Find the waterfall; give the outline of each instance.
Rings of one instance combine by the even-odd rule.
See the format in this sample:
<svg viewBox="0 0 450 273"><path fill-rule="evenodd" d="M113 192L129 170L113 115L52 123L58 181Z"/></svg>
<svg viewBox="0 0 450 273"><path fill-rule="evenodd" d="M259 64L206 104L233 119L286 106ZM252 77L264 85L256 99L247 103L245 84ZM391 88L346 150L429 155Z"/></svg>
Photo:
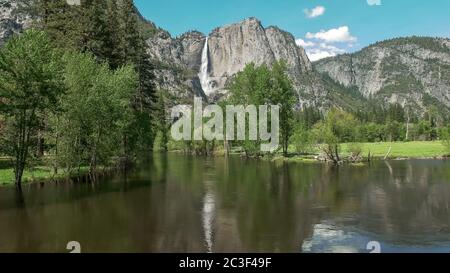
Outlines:
<svg viewBox="0 0 450 273"><path fill-rule="evenodd" d="M210 86L210 80L208 68L209 68L209 64L208 43L208 37L206 37L206 41L202 52L202 60L200 72L198 76L199 76L201 84L201 86L205 94L205 95L209 95L213 91L211 87Z"/></svg>

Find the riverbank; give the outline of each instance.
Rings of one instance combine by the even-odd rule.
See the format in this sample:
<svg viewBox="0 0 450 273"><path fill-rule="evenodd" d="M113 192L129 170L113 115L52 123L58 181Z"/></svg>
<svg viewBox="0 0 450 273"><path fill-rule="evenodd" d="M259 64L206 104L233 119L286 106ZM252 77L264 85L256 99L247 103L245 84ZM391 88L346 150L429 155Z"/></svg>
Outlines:
<svg viewBox="0 0 450 273"><path fill-rule="evenodd" d="M88 174L89 170L89 167L84 167L75 173L73 172L60 171L58 174L55 174L53 168L45 166L40 166L31 170L30 169L24 171L22 183L25 184L36 182L45 181L51 181L67 179L74 176L80 176ZM12 168L7 168L5 169L0 169L0 186L9 186L14 185L14 172Z"/></svg>
<svg viewBox="0 0 450 273"><path fill-rule="evenodd" d="M436 141L432 142L420 141L414 142L394 142L372 143L359 143L358 145L361 149L361 155L366 161L370 153L371 159L384 159L387 154L387 159L391 160L400 159L443 159L449 156L446 146L442 142ZM70 173L63 170L56 175L51 167L45 166L41 166L30 170L25 170L23 180L23 184L42 181L50 181L66 179L75 176L86 175L89 171L88 167L81 168L80 172ZM321 152L316 146L309 155L297 155L291 151L291 155L287 157L278 154L265 157L273 161L278 161L302 163L321 163L316 158ZM14 174L13 169L4 166L0 164L0 179L0 186L9 186L14 185ZM351 144L342 144L342 158L349 157ZM220 151L215 155L219 156L224 153ZM241 155L237 153L235 155Z"/></svg>
<svg viewBox="0 0 450 273"><path fill-rule="evenodd" d="M360 148L362 161L366 161L370 158L372 160L391 160L426 159L444 159L449 157L450 153L442 142L438 141L415 141L413 142L391 142L369 143L357 143L356 145ZM318 147L314 147L310 153L310 155L298 155L293 152L292 151L290 156L286 157L279 155L270 158L274 161L296 162L303 163L309 163L320 162L317 158L321 152ZM341 158L348 158L351 154L351 149L355 147L355 144L346 143L341 145Z"/></svg>
<svg viewBox="0 0 450 273"><path fill-rule="evenodd" d="M425 159L442 158L449 155L450 151L448 151L443 143L439 141L416 141L412 142L393 142L371 143L361 143L362 154L365 158L370 153L373 158L383 158L387 155L387 159L397 159L401 158L412 159ZM349 149L351 145L349 144L342 144L342 152L344 156L348 156L350 154Z"/></svg>

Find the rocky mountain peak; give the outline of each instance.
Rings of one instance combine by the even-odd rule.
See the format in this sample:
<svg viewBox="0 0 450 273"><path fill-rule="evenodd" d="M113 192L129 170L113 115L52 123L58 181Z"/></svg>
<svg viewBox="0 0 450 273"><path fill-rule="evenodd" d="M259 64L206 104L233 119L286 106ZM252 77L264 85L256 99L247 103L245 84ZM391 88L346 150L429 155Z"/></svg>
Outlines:
<svg viewBox="0 0 450 273"><path fill-rule="evenodd" d="M293 35L275 26L264 27L259 19L251 17L239 22L214 29L208 36L198 31L189 31L175 38L167 31L158 27L152 22L146 19L138 13L141 31L146 38L147 50L156 67L157 86L161 89L166 90L178 97L189 98L193 95L206 97L203 89L206 83L200 81L199 76L201 69L208 80L208 87L216 93L211 96L211 100L218 99L216 95L226 92L227 83L233 75L243 70L248 63L272 65L276 60L286 60L288 67L288 71L298 95L299 104L310 104L324 109L333 105L345 108L361 108L367 99L376 99L383 103L398 103L412 105L421 112L431 105L450 110L450 39L444 38L416 37L398 38L376 43L352 54L345 54L321 60L311 64L303 48L298 46ZM17 11L17 1L9 0L0 0L0 47L12 34L20 32L31 24L31 18ZM206 58L202 58L207 42L207 47Z"/></svg>
<svg viewBox="0 0 450 273"><path fill-rule="evenodd" d="M450 107L450 39L423 37L408 37L406 38L398 38L376 43L365 48L358 52L325 59L318 61L314 65L319 72L326 74L335 81L349 88L355 88L366 98L375 98L387 103L399 103L404 105L409 104L419 109L424 109L431 105L440 105L446 108Z"/></svg>
<svg viewBox="0 0 450 273"><path fill-rule="evenodd" d="M285 60L289 67L289 72L297 87L301 84L299 80L302 74L312 70L312 66L303 48L296 45L294 37L290 34L275 27L264 28L261 22L256 18L252 17L239 22L214 29L208 36L208 67L207 71L212 89L220 93L224 92L228 81L233 75L243 70L246 65L250 63L271 65L278 60ZM178 38L173 38L157 36L148 40L150 55L159 62L175 64L180 68L191 72L182 74L193 76L181 80L197 90L192 90L196 93L204 93L198 84L198 79L197 74L200 70L202 62L202 52L205 46L206 38L202 33L193 31L182 35ZM172 82L161 81L162 87L169 89L186 87L186 85L178 86ZM169 72L166 68L162 74L167 75L163 79L167 80ZM177 78L173 75L172 79Z"/></svg>

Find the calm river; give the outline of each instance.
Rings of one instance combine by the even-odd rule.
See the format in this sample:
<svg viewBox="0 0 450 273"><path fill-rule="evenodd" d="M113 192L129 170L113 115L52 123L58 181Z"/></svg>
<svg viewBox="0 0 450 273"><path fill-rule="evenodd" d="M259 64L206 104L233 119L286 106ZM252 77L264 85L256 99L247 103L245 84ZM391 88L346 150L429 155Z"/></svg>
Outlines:
<svg viewBox="0 0 450 273"><path fill-rule="evenodd" d="M376 162L366 166L345 166L335 167L323 164L275 163L237 158L198 158L179 155L160 156L130 173L103 179L95 183L81 183L67 182L24 185L22 196L12 188L0 188L0 252L68 252L65 247L69 241L79 241L83 252L369 252L366 245L372 241L379 242L382 252L450 252L450 161L423 160Z"/></svg>

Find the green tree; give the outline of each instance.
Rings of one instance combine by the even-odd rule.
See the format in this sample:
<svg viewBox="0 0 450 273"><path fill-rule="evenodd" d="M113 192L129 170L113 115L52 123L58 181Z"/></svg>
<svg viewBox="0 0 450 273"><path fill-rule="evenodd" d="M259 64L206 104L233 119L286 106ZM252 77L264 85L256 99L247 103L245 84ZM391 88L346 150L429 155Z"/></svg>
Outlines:
<svg viewBox="0 0 450 273"><path fill-rule="evenodd" d="M123 0L119 2L119 11L118 9L119 25L117 30L119 33L119 38L121 43L120 47L122 60L122 64L128 63L129 64L138 64L139 60L142 56L142 52L144 49L144 41L140 32L138 18L135 7L132 0Z"/></svg>
<svg viewBox="0 0 450 273"><path fill-rule="evenodd" d="M26 166L32 144L41 123L41 119L46 113L56 111L58 107L58 98L62 92L62 72L59 55L45 33L33 29L26 31L23 35L13 37L0 51L0 111L6 117L7 131L5 142L8 148L4 152L14 158L15 184L20 185L22 180L23 172Z"/></svg>
<svg viewBox="0 0 450 273"><path fill-rule="evenodd" d="M111 68L116 69L121 66L124 62L122 43L122 38L121 36L123 32L121 31L120 24L117 0L110 0L109 3L106 14L106 33L110 35L106 36L107 52L108 58Z"/></svg>
<svg viewBox="0 0 450 273"><path fill-rule="evenodd" d="M242 105L245 107L252 105L263 105L269 103L269 95L271 91L271 70L265 65L257 67L254 63L249 63L244 69L244 70L236 74L228 87L230 91L230 96L228 99L227 104L236 105ZM242 147L246 155L249 156L258 155L260 152L260 140L249 140L246 136L246 140L235 141L236 144ZM248 131L249 125L249 118L246 114L245 121L245 126Z"/></svg>
<svg viewBox="0 0 450 273"><path fill-rule="evenodd" d="M114 34L110 32L111 28L107 24L107 7L108 9L107 1L103 0L90 0L88 1L84 1L81 6L82 10L82 14L80 26L81 32L80 30L81 40L80 49L84 52L91 52L101 61L110 61L111 53L109 41L110 43Z"/></svg>
<svg viewBox="0 0 450 273"><path fill-rule="evenodd" d="M34 27L46 32L51 41L58 46L66 48L74 48L78 43L80 20L81 7L68 5L67 0L19 0L19 11L30 16L34 19L33 24Z"/></svg>
<svg viewBox="0 0 450 273"><path fill-rule="evenodd" d="M450 125L449 127L445 127L441 128L440 133L440 138L444 145L448 154L446 155L450 155Z"/></svg>
<svg viewBox="0 0 450 273"><path fill-rule="evenodd" d="M168 150L169 135L170 125L167 120L166 105L166 100L165 91L159 91L158 94L158 98L156 114L157 114L157 121L158 131L160 135L160 149L165 152L169 151Z"/></svg>
<svg viewBox="0 0 450 273"><path fill-rule="evenodd" d="M295 126L294 132L292 136L291 135L290 143L294 144L295 150L298 154L305 154L310 152L311 148L311 142L310 133L308 129L307 130L307 126L301 123L297 123Z"/></svg>
<svg viewBox="0 0 450 273"><path fill-rule="evenodd" d="M109 58L109 62L112 68L118 67L128 64L133 65L139 77L139 82L138 87L131 100L134 111L134 123L124 133L124 140L123 145L125 145L124 150L127 154L131 152L142 151L150 151L153 146L158 129L158 123L154 118L161 113L158 109L160 102L154 84L154 69L149 56L145 48L145 42L139 28L139 18L132 0L124 0L122 1L114 1L110 4L107 17L110 24L117 22L116 30L112 29L110 37L111 41L111 49ZM167 146L168 137L166 134L165 140Z"/></svg>
<svg viewBox="0 0 450 273"><path fill-rule="evenodd" d="M319 145L320 150L324 153L327 159L337 164L341 161L340 156L340 142L337 136L334 134L332 126L328 122L322 121L324 122L320 122L314 126L312 133L314 139Z"/></svg>
<svg viewBox="0 0 450 273"><path fill-rule="evenodd" d="M314 128L313 134L315 139L318 144L321 144L320 148L327 158L337 164L341 161L340 151L341 149L340 144L346 142L354 142L355 138L355 129L358 125L358 122L353 115L337 108L331 108L327 114L324 121L318 123Z"/></svg>
<svg viewBox="0 0 450 273"><path fill-rule="evenodd" d="M293 131L294 123L294 109L296 102L297 102L292 83L287 73L287 67L284 61L274 63L271 71L272 77L271 83L272 83L271 91L270 95L270 101L267 103L278 105L280 106L280 136L283 154L286 156L288 152L289 142L291 136Z"/></svg>
<svg viewBox="0 0 450 273"><path fill-rule="evenodd" d="M242 105L246 107L251 105L280 105L280 136L283 153L286 155L288 150L289 141L293 131L294 121L294 108L296 101L295 92L294 94L292 83L287 74L287 68L284 61L273 63L272 68L264 65L258 67L252 63L247 65L243 71L234 76L233 80L228 87L230 94L229 102L236 105ZM260 141L253 141L247 140L240 143L243 146L246 153L258 153ZM248 126L248 117L246 121Z"/></svg>
<svg viewBox="0 0 450 273"><path fill-rule="evenodd" d="M110 70L106 63L98 63L91 54L83 53L74 53L65 55L65 84L68 92L62 99L62 105L63 113L53 119L52 127L56 129L57 156L59 164L63 167L70 170L88 165L92 174L95 172L98 166L108 166L112 158L120 156L122 152L120 148L122 139L123 131L129 128L129 124L133 122L133 117L131 103L131 97L137 85L137 74L131 66L126 66L114 71Z"/></svg>

